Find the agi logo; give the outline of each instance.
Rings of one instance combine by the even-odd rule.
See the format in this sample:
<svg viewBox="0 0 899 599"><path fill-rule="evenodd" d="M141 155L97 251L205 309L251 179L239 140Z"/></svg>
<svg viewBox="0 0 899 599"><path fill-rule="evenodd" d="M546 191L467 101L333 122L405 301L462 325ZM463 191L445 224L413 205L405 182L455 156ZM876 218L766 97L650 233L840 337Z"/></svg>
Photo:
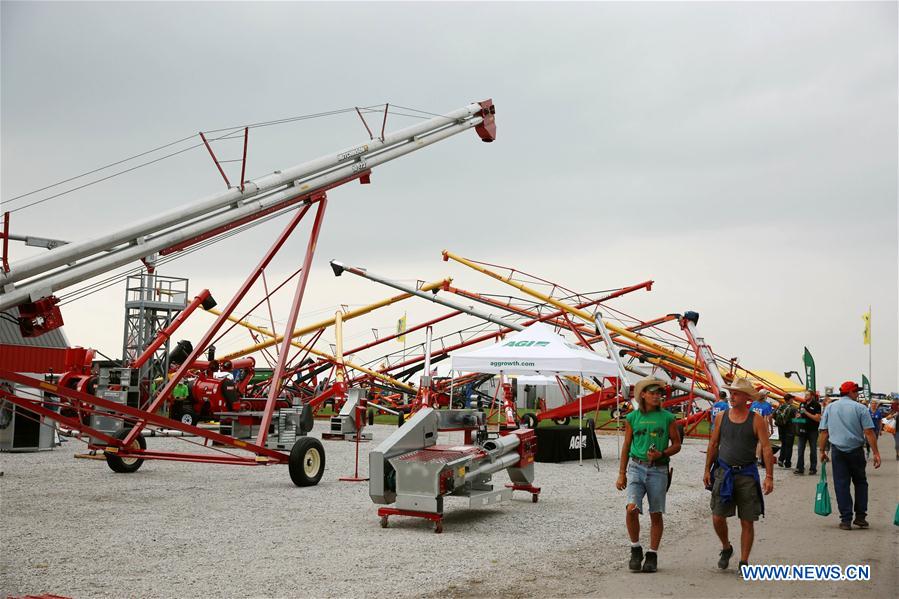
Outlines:
<svg viewBox="0 0 899 599"><path fill-rule="evenodd" d="M569 449L573 450L578 449L583 449L587 448L587 436L583 434L580 434L575 436L571 437Z"/></svg>
<svg viewBox="0 0 899 599"><path fill-rule="evenodd" d="M521 341L511 341L504 343L502 347L528 347L532 346L537 347L542 347L546 346L551 343L547 341L531 341L523 340Z"/></svg>

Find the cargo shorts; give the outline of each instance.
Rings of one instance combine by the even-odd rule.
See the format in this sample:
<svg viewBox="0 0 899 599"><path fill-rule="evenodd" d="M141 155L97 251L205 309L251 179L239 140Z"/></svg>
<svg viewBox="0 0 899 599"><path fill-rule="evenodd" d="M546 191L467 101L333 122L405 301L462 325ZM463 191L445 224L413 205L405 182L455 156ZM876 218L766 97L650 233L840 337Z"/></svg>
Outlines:
<svg viewBox="0 0 899 599"><path fill-rule="evenodd" d="M643 497L646 496L650 513L664 513L665 509L668 480L668 465L650 466L630 461L627 468L627 475L628 483L626 488L627 504L634 504L639 512L643 513Z"/></svg>
<svg viewBox="0 0 899 599"><path fill-rule="evenodd" d="M715 470L715 477L712 487L710 507L714 515L724 517L731 517L738 514L740 520L751 521L758 521L762 511L762 506L754 477L734 474L734 484L732 501L728 503L723 503L720 498L719 493L724 474L721 468Z"/></svg>

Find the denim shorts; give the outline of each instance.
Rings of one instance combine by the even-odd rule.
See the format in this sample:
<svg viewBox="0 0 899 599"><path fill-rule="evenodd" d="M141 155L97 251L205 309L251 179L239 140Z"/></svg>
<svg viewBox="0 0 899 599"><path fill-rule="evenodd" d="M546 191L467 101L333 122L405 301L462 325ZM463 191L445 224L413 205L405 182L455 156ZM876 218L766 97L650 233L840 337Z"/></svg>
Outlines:
<svg viewBox="0 0 899 599"><path fill-rule="evenodd" d="M630 461L627 470L628 483L626 488L627 504L634 504L641 513L643 512L643 497L647 496L649 513L664 513L668 481L668 465L650 466Z"/></svg>

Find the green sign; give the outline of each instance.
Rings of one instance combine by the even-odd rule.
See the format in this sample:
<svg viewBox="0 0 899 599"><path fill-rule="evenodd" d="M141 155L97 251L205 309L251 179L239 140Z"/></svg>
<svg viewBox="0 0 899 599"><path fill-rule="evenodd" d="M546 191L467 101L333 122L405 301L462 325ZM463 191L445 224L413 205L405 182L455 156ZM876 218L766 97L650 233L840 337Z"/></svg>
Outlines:
<svg viewBox="0 0 899 599"><path fill-rule="evenodd" d="M806 389L809 391L816 391L815 366L814 359L806 346L804 350L803 360L805 368L806 382Z"/></svg>
<svg viewBox="0 0 899 599"><path fill-rule="evenodd" d="M862 378L862 386L864 395L864 399L868 401L872 398L870 386L870 383L867 377L863 373Z"/></svg>

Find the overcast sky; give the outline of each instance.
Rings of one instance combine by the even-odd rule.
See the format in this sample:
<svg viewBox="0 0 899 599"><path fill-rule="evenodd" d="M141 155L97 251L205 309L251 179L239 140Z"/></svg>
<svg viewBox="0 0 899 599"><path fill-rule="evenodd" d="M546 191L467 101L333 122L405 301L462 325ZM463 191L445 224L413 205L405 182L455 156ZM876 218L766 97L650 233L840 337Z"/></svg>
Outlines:
<svg viewBox="0 0 899 599"><path fill-rule="evenodd" d="M440 261L440 249L518 268L584 291L618 287L654 278L654 291L622 299L615 306L645 319L688 309L700 311L702 332L715 350L755 369L800 370L803 346L808 346L817 360L819 387L859 377L868 369L868 348L861 344L862 312L873 306L873 384L876 391L897 390L897 288L899 281L897 230L897 14L896 3L611 3L581 4L45 3L2 2L2 195L7 211L44 196L8 201L15 196L201 130L383 102L442 113L491 96L497 105L498 141L483 145L471 131L375 170L371 184L333 190L302 318L313 320L343 304L359 304L393 294L386 287L331 275L326 260L338 258L399 279L434 279L451 274L466 288L509 292L479 275ZM12 214L12 232L74 240L90 237L225 188L207 155L197 151ZM368 139L355 115L252 130L247 174L254 178ZM207 287L223 300L236 288L283 220L172 263L162 273L190 278L192 291ZM123 286L119 286L63 308L71 343L121 355ZM372 327L390 328L405 308L411 322L441 311L409 301L360 321L347 333L361 341ZM280 268L284 274L295 269L304 240L298 238ZM183 331L196 336L210 321L198 314ZM220 147L222 158L238 158L239 144ZM409 118L391 116L387 129L413 123ZM13 244L13 261L36 251Z"/></svg>

